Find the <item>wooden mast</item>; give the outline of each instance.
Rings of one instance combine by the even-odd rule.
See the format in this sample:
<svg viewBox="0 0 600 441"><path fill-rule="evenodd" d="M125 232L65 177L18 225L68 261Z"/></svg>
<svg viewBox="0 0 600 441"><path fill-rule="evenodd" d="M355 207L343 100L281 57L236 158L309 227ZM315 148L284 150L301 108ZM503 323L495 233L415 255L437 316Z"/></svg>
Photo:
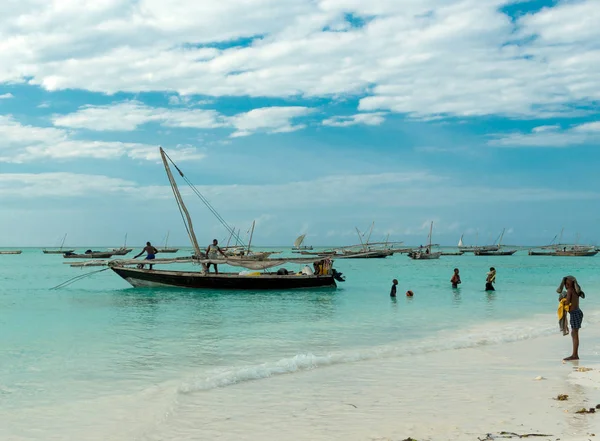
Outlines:
<svg viewBox="0 0 600 441"><path fill-rule="evenodd" d="M249 240L248 247L248 254L250 254L250 249L252 241L253 234L255 226L255 221L254 219L252 226Z"/></svg>
<svg viewBox="0 0 600 441"><path fill-rule="evenodd" d="M428 248L430 253L431 253L432 239L432 235L433 221L432 221L430 226L429 239Z"/></svg>
<svg viewBox="0 0 600 441"><path fill-rule="evenodd" d="M161 146L160 149L161 157L177 203L181 212L185 217L184 222L196 256L200 258L202 252L199 245L194 231L191 217L186 207L172 173L168 163L166 155ZM178 169L181 176L184 174Z"/></svg>

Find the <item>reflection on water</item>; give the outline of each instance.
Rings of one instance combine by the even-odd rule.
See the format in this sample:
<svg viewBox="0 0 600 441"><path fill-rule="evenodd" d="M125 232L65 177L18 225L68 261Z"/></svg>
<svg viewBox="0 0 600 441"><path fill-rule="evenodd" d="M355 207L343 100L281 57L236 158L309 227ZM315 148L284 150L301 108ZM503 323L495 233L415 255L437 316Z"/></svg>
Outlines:
<svg viewBox="0 0 600 441"><path fill-rule="evenodd" d="M461 305L462 301L461 295L460 288L456 288L458 289L453 289L453 297L452 302L454 304L452 305L457 307Z"/></svg>

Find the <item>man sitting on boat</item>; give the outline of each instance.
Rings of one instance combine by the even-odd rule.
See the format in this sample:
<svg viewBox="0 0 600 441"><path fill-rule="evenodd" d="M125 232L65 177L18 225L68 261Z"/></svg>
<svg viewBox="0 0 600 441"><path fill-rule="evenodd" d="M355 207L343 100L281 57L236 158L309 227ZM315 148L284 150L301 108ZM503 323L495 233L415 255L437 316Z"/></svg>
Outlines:
<svg viewBox="0 0 600 441"><path fill-rule="evenodd" d="M158 251L154 246L152 246L150 242L147 242L146 245L142 251L137 255L133 258L135 259L139 257L145 252L147 253L145 260L154 260ZM151 270L153 269L153 265L151 264L150 263L149 268ZM139 267L142 268L144 267L144 264L140 264Z"/></svg>
<svg viewBox="0 0 600 441"><path fill-rule="evenodd" d="M225 258L227 258L225 254L218 245L218 240L213 238L213 242L207 247L206 254L209 259L217 259L218 257L217 253L219 253ZM210 272L210 266L213 265L215 270L215 274L219 274L218 273L217 263L208 263L206 267L207 274Z"/></svg>

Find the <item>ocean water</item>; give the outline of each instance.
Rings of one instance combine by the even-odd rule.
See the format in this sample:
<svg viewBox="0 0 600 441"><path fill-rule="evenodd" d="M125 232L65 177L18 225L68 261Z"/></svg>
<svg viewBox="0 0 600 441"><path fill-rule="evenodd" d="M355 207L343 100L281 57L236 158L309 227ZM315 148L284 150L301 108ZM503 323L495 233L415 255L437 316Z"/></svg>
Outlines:
<svg viewBox="0 0 600 441"><path fill-rule="evenodd" d="M80 439L85 432L85 439L151 439L156 427L194 419L194 402L210 400L222 391L250 381L263 382L266 391L273 378L315 369L330 369L364 360L398 357L534 338L558 332L556 317L557 296L555 291L563 275L575 275L587 295L581 306L586 315L584 327L599 321L600 258L531 257L523 251L509 257L442 256L438 261L413 261L401 254L386 259L338 260L334 266L348 278L335 289L279 292L217 292L159 288L149 289L132 288L109 269L59 290L49 289L71 278L97 270L69 268L60 255L45 255L38 249L25 249L22 255L0 255L0 421L0 440ZM486 273L492 265L498 270L495 293L484 292ZM458 290L451 289L449 280L455 267L461 270L462 284ZM390 299L389 292L393 278L399 279L398 298ZM180 433L164 439L194 439L192 431L188 438ZM408 289L416 294L410 299L403 295Z"/></svg>

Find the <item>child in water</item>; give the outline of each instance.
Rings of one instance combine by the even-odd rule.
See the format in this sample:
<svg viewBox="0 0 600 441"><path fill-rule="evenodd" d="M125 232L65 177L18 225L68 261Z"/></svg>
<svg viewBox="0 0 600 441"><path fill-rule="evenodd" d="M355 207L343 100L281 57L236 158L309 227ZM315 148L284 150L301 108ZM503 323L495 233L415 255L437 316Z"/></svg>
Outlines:
<svg viewBox="0 0 600 441"><path fill-rule="evenodd" d="M398 281L397 279L393 279L393 285L392 285L390 293L390 297L396 298L396 293L397 289Z"/></svg>
<svg viewBox="0 0 600 441"><path fill-rule="evenodd" d="M485 290L488 291L495 291L495 289L493 285L495 283L496 277L496 271L494 267L491 267L489 272L487 273L486 282L486 286Z"/></svg>
<svg viewBox="0 0 600 441"><path fill-rule="evenodd" d="M461 281L458 268L454 268L454 273L450 281L451 281L452 287L454 289L458 288L458 285L461 284Z"/></svg>

